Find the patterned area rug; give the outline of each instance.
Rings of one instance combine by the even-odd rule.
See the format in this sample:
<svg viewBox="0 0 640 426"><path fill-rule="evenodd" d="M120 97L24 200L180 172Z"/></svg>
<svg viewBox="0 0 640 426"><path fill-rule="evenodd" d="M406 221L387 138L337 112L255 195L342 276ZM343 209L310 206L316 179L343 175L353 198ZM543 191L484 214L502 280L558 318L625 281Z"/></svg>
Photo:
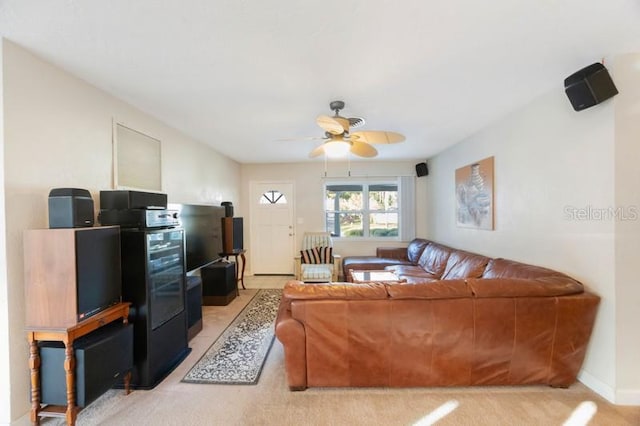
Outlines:
<svg viewBox="0 0 640 426"><path fill-rule="evenodd" d="M220 384L253 384L257 383L265 361L274 339L274 323L282 294L282 289L264 289L259 291L189 372L181 381L191 383Z"/></svg>

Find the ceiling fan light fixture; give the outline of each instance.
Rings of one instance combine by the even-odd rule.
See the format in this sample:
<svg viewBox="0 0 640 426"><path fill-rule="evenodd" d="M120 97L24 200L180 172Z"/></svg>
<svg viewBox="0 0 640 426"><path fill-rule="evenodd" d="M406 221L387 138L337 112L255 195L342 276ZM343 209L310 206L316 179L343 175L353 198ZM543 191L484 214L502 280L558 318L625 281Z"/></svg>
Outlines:
<svg viewBox="0 0 640 426"><path fill-rule="evenodd" d="M324 146L324 151L327 157L332 158L339 158L347 156L350 150L351 146L349 142L342 140L334 140L326 142L323 146Z"/></svg>
<svg viewBox="0 0 640 426"><path fill-rule="evenodd" d="M352 128L364 125L365 119L358 117L347 118L340 116L340 112L345 106L344 101L334 101L330 103L330 107L334 112L335 116L321 115L316 118L316 124L325 131L323 144L315 148L310 152L309 157L314 158L324 154L326 158L342 158L346 157L350 154L359 157L372 158L378 155L378 151L370 144L389 144L402 142L406 139L402 134L390 131L370 130L351 132Z"/></svg>

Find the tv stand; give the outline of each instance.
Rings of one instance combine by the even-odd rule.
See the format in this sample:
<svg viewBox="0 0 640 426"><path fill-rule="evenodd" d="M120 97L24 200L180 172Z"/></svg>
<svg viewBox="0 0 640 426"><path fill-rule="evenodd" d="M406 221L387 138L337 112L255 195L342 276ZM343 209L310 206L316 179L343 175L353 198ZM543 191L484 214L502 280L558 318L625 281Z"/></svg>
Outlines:
<svg viewBox="0 0 640 426"><path fill-rule="evenodd" d="M27 336L29 344L29 363L31 379L31 406L30 419L33 424L39 424L39 417L65 417L68 425L74 425L79 410L75 400L75 358L73 344L76 339L88 334L109 323L121 319L124 324L128 324L129 303L119 303L70 327L65 328L27 327ZM41 408L40 397L40 358L38 346L38 341L62 341L65 346L65 357L64 366L66 378L66 384L67 406L60 406L48 405ZM128 371L124 377L125 393L130 394L131 371Z"/></svg>

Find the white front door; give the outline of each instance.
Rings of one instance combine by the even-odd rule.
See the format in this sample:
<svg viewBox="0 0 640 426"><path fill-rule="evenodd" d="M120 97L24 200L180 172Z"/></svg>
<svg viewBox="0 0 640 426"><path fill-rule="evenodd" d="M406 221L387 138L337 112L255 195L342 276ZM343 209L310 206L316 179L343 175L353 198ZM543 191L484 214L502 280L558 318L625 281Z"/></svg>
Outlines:
<svg viewBox="0 0 640 426"><path fill-rule="evenodd" d="M252 273L257 274L293 274L294 243L295 239L293 222L294 212L294 191L292 182L250 182L251 199L250 203L251 215L251 253Z"/></svg>

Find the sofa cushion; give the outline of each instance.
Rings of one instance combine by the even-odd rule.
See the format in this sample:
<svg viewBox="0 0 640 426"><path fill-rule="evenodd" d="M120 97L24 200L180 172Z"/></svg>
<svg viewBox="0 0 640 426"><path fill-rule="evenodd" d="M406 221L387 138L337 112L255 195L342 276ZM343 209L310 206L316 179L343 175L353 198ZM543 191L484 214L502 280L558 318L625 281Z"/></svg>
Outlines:
<svg viewBox="0 0 640 426"><path fill-rule="evenodd" d="M306 264L325 264L332 263L332 247L326 247L315 247L308 249L302 250L300 251L301 257L301 263Z"/></svg>
<svg viewBox="0 0 640 426"><path fill-rule="evenodd" d="M414 264L417 264L423 252L429 243L429 241L421 238L414 238L409 244L407 248L407 257L410 262Z"/></svg>
<svg viewBox="0 0 640 426"><path fill-rule="evenodd" d="M482 278L522 278L529 279L559 274L559 272L549 269L537 266L522 263L502 258L496 258L490 260L482 275Z"/></svg>
<svg viewBox="0 0 640 426"><path fill-rule="evenodd" d="M402 275L398 278L406 284L421 284L439 281L439 278L424 272L424 274L420 276L416 275Z"/></svg>
<svg viewBox="0 0 640 426"><path fill-rule="evenodd" d="M313 248L302 250L300 251L301 257L301 263L304 264L314 264L321 263L318 250L315 247Z"/></svg>
<svg viewBox="0 0 640 426"><path fill-rule="evenodd" d="M390 298L397 299L438 299L457 298L472 297L472 293L464 280L436 280L426 283L419 283L411 285L407 284L385 284Z"/></svg>
<svg viewBox="0 0 640 426"><path fill-rule="evenodd" d="M333 264L300 264L300 281L319 282L331 282L333 273Z"/></svg>
<svg viewBox="0 0 640 426"><path fill-rule="evenodd" d="M441 277L428 273L422 267L418 266L410 265L393 265L385 268L385 269L394 273L400 280L404 280L409 283L415 283L435 281Z"/></svg>
<svg viewBox="0 0 640 426"><path fill-rule="evenodd" d="M404 274L413 275L417 274L426 273L422 267L415 265L409 265L403 264L405 265L394 265L388 266L383 269L395 273L396 275L400 275Z"/></svg>
<svg viewBox="0 0 640 426"><path fill-rule="evenodd" d="M442 279L453 279L474 278L478 278L482 276L487 265L490 259L484 256L460 250L456 250L449 256Z"/></svg>
<svg viewBox="0 0 640 426"><path fill-rule="evenodd" d="M434 276L441 277L444 272L449 256L453 250L446 246L431 242L424 250L418 261L418 263L425 271Z"/></svg>
<svg viewBox="0 0 640 426"><path fill-rule="evenodd" d="M534 279L526 278L492 278L470 279L466 280L471 291L476 298L501 298L524 297L552 297L582 293L584 289L581 283L565 275L556 273L556 275L551 275Z"/></svg>
<svg viewBox="0 0 640 426"><path fill-rule="evenodd" d="M332 263L333 261L332 251L332 247L328 246L320 246L322 247L317 247L317 250L319 254L320 262L325 264Z"/></svg>
<svg viewBox="0 0 640 426"><path fill-rule="evenodd" d="M375 282L358 284L348 283L309 284L294 280L291 280L285 284L283 291L283 297L292 300L303 299L301 300L316 299L387 299L388 295L384 284Z"/></svg>
<svg viewBox="0 0 640 426"><path fill-rule="evenodd" d="M381 258L402 260L408 262L407 251L407 247L377 247L375 257Z"/></svg>

